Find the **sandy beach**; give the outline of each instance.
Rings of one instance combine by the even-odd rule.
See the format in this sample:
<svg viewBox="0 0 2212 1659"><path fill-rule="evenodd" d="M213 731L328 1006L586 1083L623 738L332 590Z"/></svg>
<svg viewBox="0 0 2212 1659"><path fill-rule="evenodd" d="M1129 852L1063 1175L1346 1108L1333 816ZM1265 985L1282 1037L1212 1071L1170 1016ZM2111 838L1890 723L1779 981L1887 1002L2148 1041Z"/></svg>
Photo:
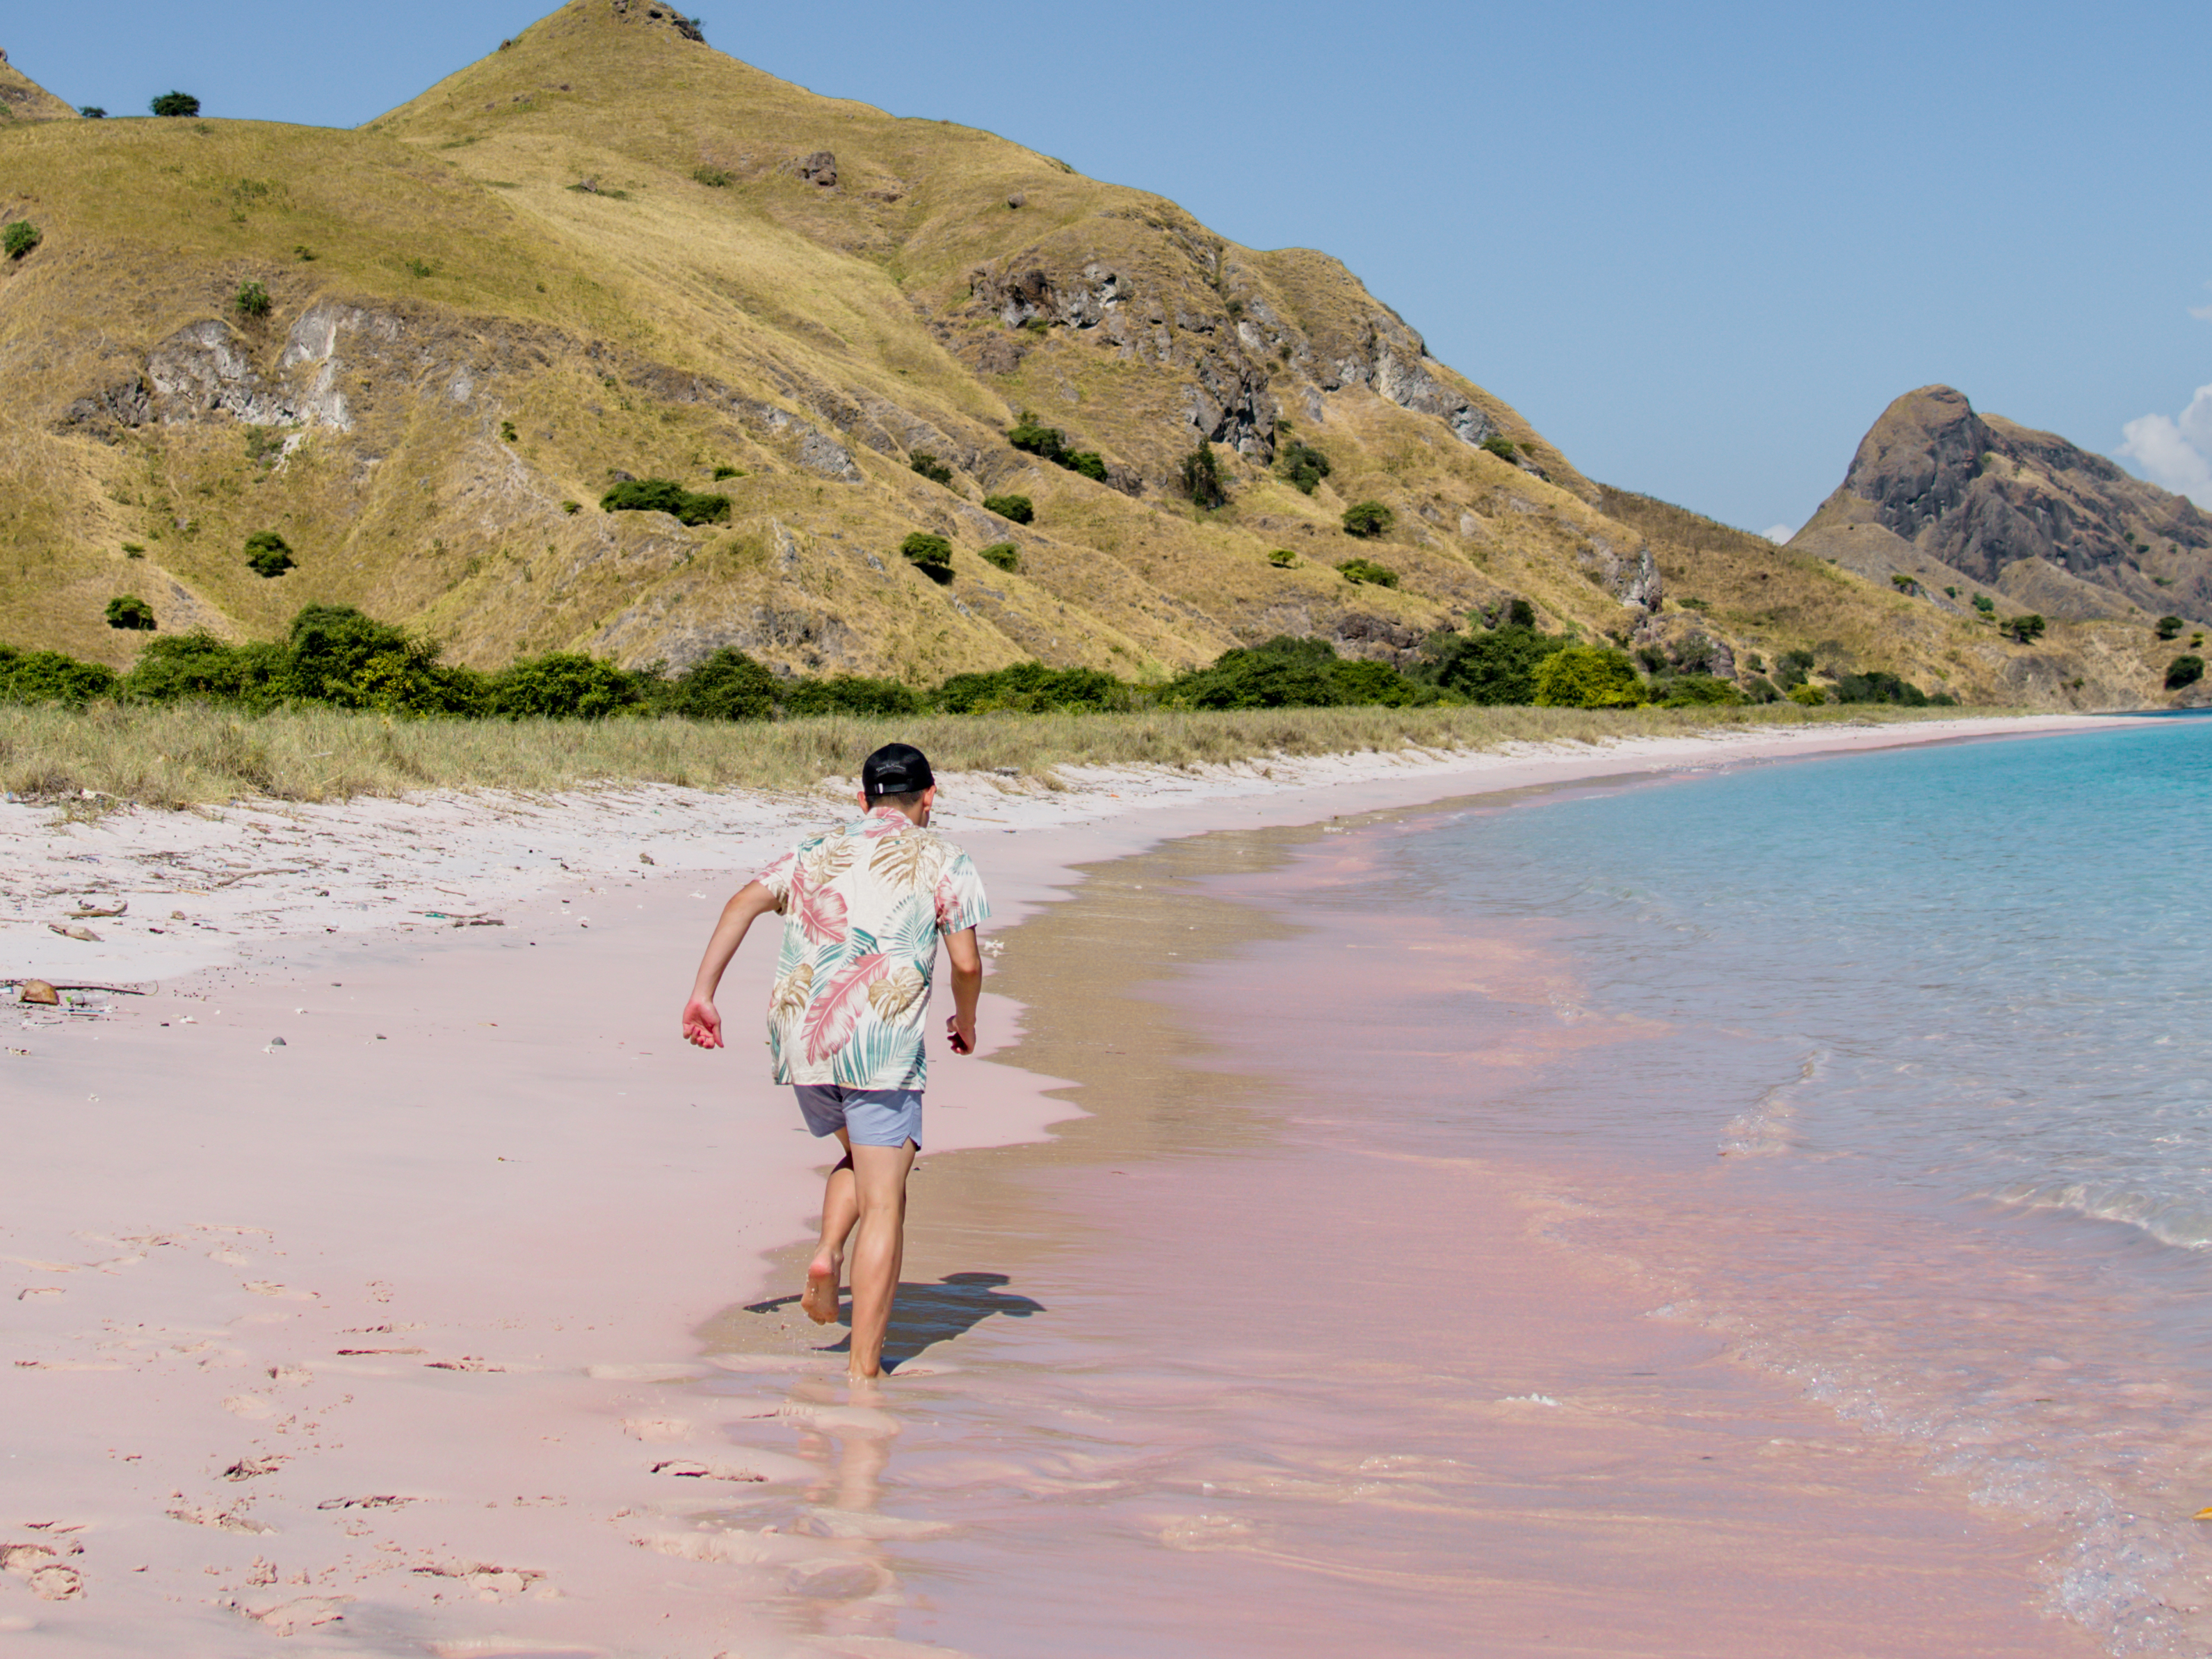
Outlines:
<svg viewBox="0 0 2212 1659"><path fill-rule="evenodd" d="M1772 731L1474 756L1376 756L1189 771L1067 773L1056 790L984 776L948 779L939 827L975 854L994 901L980 1061L936 1055L899 1366L878 1400L844 1395L841 1358L787 1303L823 1160L747 1038L774 952L749 946L725 985L730 1051L685 1050L676 1018L711 916L726 894L838 801L653 787L537 800L464 797L57 819L51 808L0 805L0 977L75 987L58 1008L10 1006L0 1068L0 1626L55 1654L832 1655L1425 1652L2087 1654L2087 1638L2040 1612L2033 1564L2051 1541L1728 1358L1714 1339L1651 1323L1632 1281L1543 1244L1546 1200L1478 1165L1383 1167L1329 1126L1269 1113L1267 1086L1176 1025L1176 975L1249 944L1259 921L1189 890L1178 847L1448 799L1911 744L2057 733L2110 722L2056 717ZM1125 1592L1139 1577L1189 1644L1164 1650ZM1405 1272L1407 1255L1484 1264L1449 1277Z"/></svg>

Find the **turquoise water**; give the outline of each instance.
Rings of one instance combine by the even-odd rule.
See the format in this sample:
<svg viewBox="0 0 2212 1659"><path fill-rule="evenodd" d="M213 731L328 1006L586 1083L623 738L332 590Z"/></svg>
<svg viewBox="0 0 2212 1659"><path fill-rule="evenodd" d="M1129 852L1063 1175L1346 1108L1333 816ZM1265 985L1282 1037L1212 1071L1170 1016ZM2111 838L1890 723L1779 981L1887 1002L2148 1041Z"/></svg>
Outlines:
<svg viewBox="0 0 2212 1659"><path fill-rule="evenodd" d="M1323 846L1349 870L1311 900L1495 937L1550 965L1543 993L1409 988L1407 1025L1358 1060L1371 1078L1420 1026L1596 1032L1597 1040L1518 1072L1401 1067L1381 1133L1564 1171L1588 1210L1562 1242L1644 1265L1660 1316L1698 1321L1875 1431L1913 1441L1994 1506L2057 1523L2071 1543L2048 1565L2052 1602L2124 1653L2212 1651L2212 1557L2192 1513L2212 1502L2212 720L2178 720L2061 737L1969 744L1726 769L1358 830Z"/></svg>

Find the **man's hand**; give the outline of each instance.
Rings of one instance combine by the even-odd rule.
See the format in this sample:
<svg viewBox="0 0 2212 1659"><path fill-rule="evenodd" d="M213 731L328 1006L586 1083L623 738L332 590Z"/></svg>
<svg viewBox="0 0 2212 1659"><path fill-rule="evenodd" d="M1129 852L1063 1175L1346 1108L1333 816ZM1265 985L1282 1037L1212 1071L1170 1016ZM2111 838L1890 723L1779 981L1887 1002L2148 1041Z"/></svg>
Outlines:
<svg viewBox="0 0 2212 1659"><path fill-rule="evenodd" d="M947 1018L947 1031L951 1047L956 1054L966 1055L975 1051L977 1006L982 980L982 963L975 930L971 927L947 936L945 942L950 963L955 1012Z"/></svg>
<svg viewBox="0 0 2212 1659"><path fill-rule="evenodd" d="M702 1048L720 1048L724 1046L720 1014L713 1001L695 995L686 1005L682 1019L685 1041Z"/></svg>

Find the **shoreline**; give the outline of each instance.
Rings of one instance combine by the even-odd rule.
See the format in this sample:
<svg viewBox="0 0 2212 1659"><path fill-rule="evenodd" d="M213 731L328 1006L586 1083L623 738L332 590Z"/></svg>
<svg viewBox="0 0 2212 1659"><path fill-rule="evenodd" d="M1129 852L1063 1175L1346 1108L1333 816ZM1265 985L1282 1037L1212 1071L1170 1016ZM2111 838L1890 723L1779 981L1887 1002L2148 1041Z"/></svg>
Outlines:
<svg viewBox="0 0 2212 1659"><path fill-rule="evenodd" d="M0 1579L0 1629L46 1628L83 1654L131 1651L147 1628L192 1620L216 1643L334 1622L371 1642L430 1628L455 1655L517 1630L630 1652L635 1610L684 1587L665 1626L669 1651L891 1652L828 1626L792 1648L787 1626L730 1600L784 1607L860 1551L836 1535L689 1554L702 1493L740 1510L750 1486L822 1480L818 1459L730 1470L734 1431L661 1414L659 1382L714 1378L687 1334L714 1310L779 1294L768 1263L805 1231L817 1153L745 1059L709 1073L664 1034L715 900L831 802L653 790L550 803L447 799L49 826L0 817L15 926L0 928L4 974L160 981L160 994L37 1015L10 1044L12 1167L0 1248L11 1422L38 1425L9 1447L21 1509L0 1541L45 1550L82 1591L52 1601ZM1066 894L1075 869L1211 829L1304 823L1473 793L1899 744L2108 727L2108 718L2044 717L1675 738L1417 763L1383 756L1182 775L1098 774L1053 795L956 779L943 827L984 864L1003 929ZM1080 1113L1054 1078L940 1059L930 1152L1047 1141L1048 1126ZM64 898L131 902L97 943L61 939L40 925ZM1006 1050L1022 1012L987 990L985 1055ZM724 1001L733 1019L763 992L767 963L734 968ZM832 1601L850 1612L891 1595L856 1566Z"/></svg>

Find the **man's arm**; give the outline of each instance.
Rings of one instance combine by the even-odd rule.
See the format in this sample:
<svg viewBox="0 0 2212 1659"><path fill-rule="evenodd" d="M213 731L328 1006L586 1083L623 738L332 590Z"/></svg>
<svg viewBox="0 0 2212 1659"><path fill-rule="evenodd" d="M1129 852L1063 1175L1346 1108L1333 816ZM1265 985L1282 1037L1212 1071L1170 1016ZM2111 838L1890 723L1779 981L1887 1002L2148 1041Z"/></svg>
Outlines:
<svg viewBox="0 0 2212 1659"><path fill-rule="evenodd" d="M769 888L757 881L749 884L728 901L713 933L700 965L691 996L684 1011L683 1027L685 1040L705 1049L723 1048L721 1021L713 999L722 975L755 919L777 909L777 899Z"/></svg>
<svg viewBox="0 0 2212 1659"><path fill-rule="evenodd" d="M948 1033L954 1053L963 1054L972 1053L975 1046L976 1011L983 977L981 959L975 930L971 927L945 938L956 1012L948 1019Z"/></svg>

